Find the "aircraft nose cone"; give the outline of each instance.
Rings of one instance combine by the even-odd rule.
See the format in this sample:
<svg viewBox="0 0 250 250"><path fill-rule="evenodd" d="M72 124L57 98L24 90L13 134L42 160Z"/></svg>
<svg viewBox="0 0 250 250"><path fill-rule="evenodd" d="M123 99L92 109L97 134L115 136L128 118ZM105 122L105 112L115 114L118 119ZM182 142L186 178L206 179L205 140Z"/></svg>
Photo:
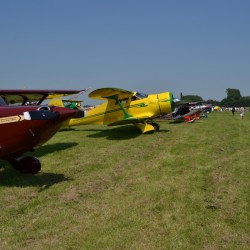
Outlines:
<svg viewBox="0 0 250 250"><path fill-rule="evenodd" d="M173 96L171 92L164 92L159 94L158 95L159 102L159 106L161 114L162 115L164 115L170 113L174 109Z"/></svg>

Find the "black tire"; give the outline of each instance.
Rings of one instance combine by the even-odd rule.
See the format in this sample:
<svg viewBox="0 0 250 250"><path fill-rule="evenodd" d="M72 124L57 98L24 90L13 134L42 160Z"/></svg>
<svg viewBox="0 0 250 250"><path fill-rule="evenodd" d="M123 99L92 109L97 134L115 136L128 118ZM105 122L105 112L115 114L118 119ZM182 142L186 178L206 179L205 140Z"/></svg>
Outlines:
<svg viewBox="0 0 250 250"><path fill-rule="evenodd" d="M159 131L160 129L160 125L157 123L151 123L151 124L155 129L155 131Z"/></svg>

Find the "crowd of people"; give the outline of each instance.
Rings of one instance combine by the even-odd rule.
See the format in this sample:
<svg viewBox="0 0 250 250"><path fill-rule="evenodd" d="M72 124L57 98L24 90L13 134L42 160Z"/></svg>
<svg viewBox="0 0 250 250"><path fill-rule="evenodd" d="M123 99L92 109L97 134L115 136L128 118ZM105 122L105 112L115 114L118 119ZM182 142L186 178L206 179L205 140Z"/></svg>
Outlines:
<svg viewBox="0 0 250 250"><path fill-rule="evenodd" d="M243 107L237 108L233 107L232 106L231 111L234 117L235 112L239 112L240 116L240 117L243 121L245 113L245 108Z"/></svg>

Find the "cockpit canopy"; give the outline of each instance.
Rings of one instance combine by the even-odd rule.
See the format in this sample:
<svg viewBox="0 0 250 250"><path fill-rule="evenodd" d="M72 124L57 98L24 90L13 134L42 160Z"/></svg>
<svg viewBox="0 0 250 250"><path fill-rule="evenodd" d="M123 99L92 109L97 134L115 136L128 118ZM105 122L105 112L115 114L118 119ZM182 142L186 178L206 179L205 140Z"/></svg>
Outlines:
<svg viewBox="0 0 250 250"><path fill-rule="evenodd" d="M135 95L137 99L143 99L148 97L148 94L140 93L141 92L136 92L136 94Z"/></svg>

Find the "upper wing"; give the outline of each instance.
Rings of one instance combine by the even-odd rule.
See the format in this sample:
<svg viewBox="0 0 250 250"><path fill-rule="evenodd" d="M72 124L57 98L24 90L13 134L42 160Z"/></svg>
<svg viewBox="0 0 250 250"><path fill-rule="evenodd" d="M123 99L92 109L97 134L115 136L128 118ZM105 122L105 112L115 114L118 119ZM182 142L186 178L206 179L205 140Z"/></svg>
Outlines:
<svg viewBox="0 0 250 250"><path fill-rule="evenodd" d="M24 104L27 102L36 102L36 104L39 104L46 99L58 98L67 95L77 94L78 93L82 91L80 90L0 90L0 96L5 100L7 104L12 104L19 103Z"/></svg>
<svg viewBox="0 0 250 250"><path fill-rule="evenodd" d="M120 100L127 98L128 98L131 96L133 96L134 92L129 91L117 88L102 88L92 91L88 96L88 97L101 100L110 99L114 98L115 95L117 99Z"/></svg>

